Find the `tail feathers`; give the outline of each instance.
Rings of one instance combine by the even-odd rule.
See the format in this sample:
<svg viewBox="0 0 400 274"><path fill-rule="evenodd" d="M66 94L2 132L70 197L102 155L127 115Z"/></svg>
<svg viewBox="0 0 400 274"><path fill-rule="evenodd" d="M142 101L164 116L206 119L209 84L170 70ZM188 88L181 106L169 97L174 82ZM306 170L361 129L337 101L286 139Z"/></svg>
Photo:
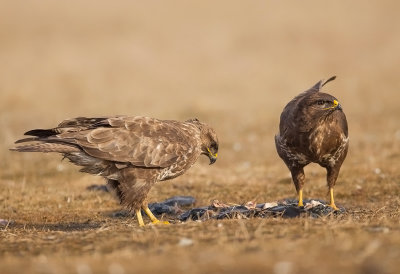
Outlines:
<svg viewBox="0 0 400 274"><path fill-rule="evenodd" d="M40 141L38 137L28 137L30 138L26 138L15 141L15 144L23 143L25 142Z"/></svg>
<svg viewBox="0 0 400 274"><path fill-rule="evenodd" d="M60 132L56 129L33 129L35 130L31 130L24 133L24 135L27 135L41 137L41 138L46 137L52 136L57 134Z"/></svg>
<svg viewBox="0 0 400 274"><path fill-rule="evenodd" d="M29 144L15 147L10 149L11 151L26 152L54 152L65 153L74 152L78 152L81 150L77 147L72 145L57 143L35 143L33 144Z"/></svg>

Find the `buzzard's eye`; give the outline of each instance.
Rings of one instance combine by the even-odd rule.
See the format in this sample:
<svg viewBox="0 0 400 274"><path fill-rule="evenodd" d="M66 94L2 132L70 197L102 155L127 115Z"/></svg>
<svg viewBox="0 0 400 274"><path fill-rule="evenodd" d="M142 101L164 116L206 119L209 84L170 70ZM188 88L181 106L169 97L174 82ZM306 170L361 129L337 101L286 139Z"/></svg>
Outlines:
<svg viewBox="0 0 400 274"><path fill-rule="evenodd" d="M317 103L319 105L324 105L325 103L326 102L322 100L318 100Z"/></svg>

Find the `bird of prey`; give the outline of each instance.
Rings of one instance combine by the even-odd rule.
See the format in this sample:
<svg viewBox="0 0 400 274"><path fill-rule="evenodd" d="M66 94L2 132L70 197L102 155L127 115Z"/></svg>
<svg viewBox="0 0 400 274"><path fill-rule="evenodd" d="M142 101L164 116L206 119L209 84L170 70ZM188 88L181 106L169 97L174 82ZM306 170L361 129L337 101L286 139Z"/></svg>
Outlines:
<svg viewBox="0 0 400 274"><path fill-rule="evenodd" d="M101 176L105 178L110 188L114 189L122 205L135 212L140 226L144 226L141 209L146 213L153 223L161 223L148 208L147 195L150 189L156 182L171 179L183 174L196 162L200 155L206 155L212 164L216 161L218 150L218 139L215 131L209 126L195 118L182 122L171 120L162 120L146 117L113 116L115 117L93 118L80 117L63 121L57 127L50 129L36 129L28 131L25 135L34 136L16 141L16 143L25 143L10 150L25 152L58 152L75 164L83 167L80 171Z"/></svg>
<svg viewBox="0 0 400 274"><path fill-rule="evenodd" d="M325 81L321 80L308 90L298 95L286 105L280 117L279 133L275 137L276 148L279 155L283 160L289 169L299 198L298 207L303 206L303 187L305 182L304 167L312 162L317 163L327 170L327 184L329 188L330 198L330 205L334 210L338 210L335 204L333 190L342 164L346 157L349 143L348 128L346 117L341 106L336 98L326 93L320 92L321 88L327 83L337 78L334 76Z"/></svg>

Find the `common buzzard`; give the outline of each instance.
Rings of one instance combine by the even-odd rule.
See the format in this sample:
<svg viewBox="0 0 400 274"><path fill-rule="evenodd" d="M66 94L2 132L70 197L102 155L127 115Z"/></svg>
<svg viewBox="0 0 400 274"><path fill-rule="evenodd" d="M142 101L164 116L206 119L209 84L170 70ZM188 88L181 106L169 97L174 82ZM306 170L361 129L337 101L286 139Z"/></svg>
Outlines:
<svg viewBox="0 0 400 274"><path fill-rule="evenodd" d="M298 95L286 105L280 117L279 133L275 137L275 141L277 152L290 170L295 187L299 197L298 206L303 206L302 195L302 190L305 182L304 167L312 162L316 163L327 169L327 182L330 194L330 205L333 209L337 210L334 200L333 190L342 164L346 157L348 149L349 142L347 121L341 106L336 98L326 93L320 92L320 89L327 83L337 78L334 76L325 81L321 80L308 90Z"/></svg>
<svg viewBox="0 0 400 274"><path fill-rule="evenodd" d="M105 177L109 186L114 189L122 205L135 212L140 226L144 225L141 210L142 208L154 224L160 222L152 213L148 207L147 196L150 189L156 182L171 179L181 175L193 165L201 154L206 155L212 164L217 160L218 140L216 133L212 128L196 119L192 119L182 122L171 120L162 120L146 117L115 116L102 118L89 118L81 117L63 121L56 128L48 129L36 129L28 131L24 135L35 136L19 140L15 143L28 143L11 149L22 152L58 152L75 164L83 167L80 171Z"/></svg>

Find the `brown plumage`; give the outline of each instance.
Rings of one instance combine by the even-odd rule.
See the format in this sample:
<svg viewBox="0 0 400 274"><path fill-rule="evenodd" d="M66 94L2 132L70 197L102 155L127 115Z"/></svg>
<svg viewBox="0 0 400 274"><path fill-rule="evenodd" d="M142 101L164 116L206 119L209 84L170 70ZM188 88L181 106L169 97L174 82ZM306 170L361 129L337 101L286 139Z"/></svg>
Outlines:
<svg viewBox="0 0 400 274"><path fill-rule="evenodd" d="M311 88L297 96L287 104L282 113L280 119L279 132L275 137L276 148L279 155L283 160L291 172L292 178L299 196L299 206L303 206L302 197L302 190L305 182L304 167L312 162L316 163L327 169L327 182L330 193L330 206L336 210L337 208L334 201L333 190L342 164L346 157L348 149L348 128L346 118L341 106L338 102L336 98L328 94L319 91L326 83L335 79L335 75L326 81L320 81Z"/></svg>
<svg viewBox="0 0 400 274"><path fill-rule="evenodd" d="M108 185L114 189L120 199L122 205L135 211L140 225L144 225L141 215L142 208L154 223L159 222L148 208L146 197L151 187L157 182L174 178L182 174L192 166L201 154L208 156L211 164L216 161L218 149L218 137L212 128L196 119L180 122L172 120L162 120L146 117L115 116L104 118L89 118L81 117L63 121L54 129L36 129L24 133L33 137L19 140L15 143L29 143L18 146L12 150L23 152L58 152L75 164L83 167L80 171L101 176L107 180Z"/></svg>

